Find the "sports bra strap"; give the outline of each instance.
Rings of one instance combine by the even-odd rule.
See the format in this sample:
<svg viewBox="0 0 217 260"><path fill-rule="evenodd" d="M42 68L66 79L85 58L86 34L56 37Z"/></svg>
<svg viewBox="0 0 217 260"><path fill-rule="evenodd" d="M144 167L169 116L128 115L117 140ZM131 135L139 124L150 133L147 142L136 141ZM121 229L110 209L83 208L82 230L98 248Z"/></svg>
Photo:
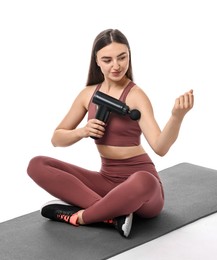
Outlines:
<svg viewBox="0 0 217 260"><path fill-rule="evenodd" d="M130 81L128 85L126 86L121 95L120 98L121 101L125 102L127 96L131 89L135 84L134 82Z"/></svg>
<svg viewBox="0 0 217 260"><path fill-rule="evenodd" d="M121 101L125 102L127 96L131 89L135 84L134 82L130 81L126 87L124 89L119 99ZM101 85L101 84L102 83L98 84L95 90L94 94L100 89Z"/></svg>

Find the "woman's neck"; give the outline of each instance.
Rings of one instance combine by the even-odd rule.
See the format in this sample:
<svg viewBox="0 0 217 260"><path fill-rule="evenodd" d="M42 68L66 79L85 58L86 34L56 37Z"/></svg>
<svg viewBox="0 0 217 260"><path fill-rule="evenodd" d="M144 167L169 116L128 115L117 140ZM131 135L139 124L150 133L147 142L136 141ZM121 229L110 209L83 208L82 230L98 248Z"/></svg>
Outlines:
<svg viewBox="0 0 217 260"><path fill-rule="evenodd" d="M103 92L107 93L107 94L111 92L117 92L124 89L129 83L130 81L130 79L126 77L125 77L120 80L121 81L116 82L114 81L104 80L101 85L101 90L103 90Z"/></svg>

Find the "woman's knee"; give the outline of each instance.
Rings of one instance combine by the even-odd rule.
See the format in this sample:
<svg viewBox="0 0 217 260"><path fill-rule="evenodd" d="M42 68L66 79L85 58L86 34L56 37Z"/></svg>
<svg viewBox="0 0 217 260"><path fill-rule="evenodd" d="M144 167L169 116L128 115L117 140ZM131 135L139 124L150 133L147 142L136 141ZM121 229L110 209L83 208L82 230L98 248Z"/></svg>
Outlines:
<svg viewBox="0 0 217 260"><path fill-rule="evenodd" d="M37 157L33 157L29 162L27 169L27 173L30 177L34 179L38 174L40 171L41 173L41 168L43 167L45 160L46 157L42 156L35 156Z"/></svg>
<svg viewBox="0 0 217 260"><path fill-rule="evenodd" d="M160 182L156 177L149 173L145 172L139 172L138 175L138 180L143 187L144 204L135 212L142 217L147 218L151 218L157 216L161 211L164 205L164 197L163 190L162 186Z"/></svg>
<svg viewBox="0 0 217 260"><path fill-rule="evenodd" d="M131 178L132 186L134 187L134 191L139 192L146 195L150 195L150 196L156 192L156 189L159 189L160 185L159 180L154 176L150 173L145 171L139 171L135 173L129 178Z"/></svg>

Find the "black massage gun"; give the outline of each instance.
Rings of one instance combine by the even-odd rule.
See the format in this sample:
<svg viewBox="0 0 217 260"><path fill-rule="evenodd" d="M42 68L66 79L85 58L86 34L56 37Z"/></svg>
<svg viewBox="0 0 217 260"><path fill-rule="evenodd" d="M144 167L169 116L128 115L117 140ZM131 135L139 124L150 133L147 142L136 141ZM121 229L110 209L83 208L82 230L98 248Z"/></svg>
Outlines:
<svg viewBox="0 0 217 260"><path fill-rule="evenodd" d="M129 106L128 106L123 102L106 94L99 91L98 91L94 94L92 102L98 105L98 107L97 112L95 118L100 120L104 122L105 123L107 122L111 111L121 115L129 115L132 120L137 120L139 119L141 115L140 111L136 109L130 110ZM95 139L97 138L92 137Z"/></svg>

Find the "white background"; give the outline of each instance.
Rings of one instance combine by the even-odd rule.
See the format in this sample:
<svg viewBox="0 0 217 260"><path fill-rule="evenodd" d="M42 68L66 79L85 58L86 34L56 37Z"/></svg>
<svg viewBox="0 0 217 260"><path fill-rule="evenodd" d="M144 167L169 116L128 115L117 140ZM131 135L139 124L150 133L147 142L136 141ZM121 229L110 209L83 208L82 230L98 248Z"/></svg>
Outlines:
<svg viewBox="0 0 217 260"><path fill-rule="evenodd" d="M153 153L143 139L144 145L159 171L182 162L187 162L211 168L217 169L216 150L216 140L217 126L216 122L217 44L216 31L217 21L215 0L188 0L116 1L89 0L70 1L40 0L34 1L28 0L12 1L0 0L0 141L0 222L37 210L44 203L52 197L34 183L29 177L26 172L29 160L35 155L47 155L92 169L99 169L100 161L92 139L84 139L73 146L66 148L53 148L50 141L54 129L69 109L73 100L80 90L85 86L91 53L92 43L96 35L101 31L108 28L116 28L122 31L127 37L131 45L134 80L147 94L151 100L158 123L162 129L169 118L176 97L191 89L195 90L195 108L187 114L182 126L179 138L166 156L161 158Z"/></svg>

